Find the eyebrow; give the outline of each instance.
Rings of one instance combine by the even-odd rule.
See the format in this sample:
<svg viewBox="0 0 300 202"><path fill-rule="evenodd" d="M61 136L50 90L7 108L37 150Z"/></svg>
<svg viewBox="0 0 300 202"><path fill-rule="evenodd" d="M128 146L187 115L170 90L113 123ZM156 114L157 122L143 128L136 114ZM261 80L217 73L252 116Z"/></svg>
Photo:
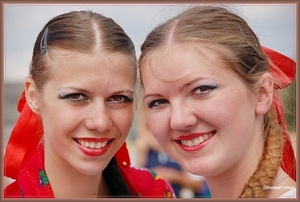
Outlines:
<svg viewBox="0 0 300 202"><path fill-rule="evenodd" d="M197 77L195 78L182 86L181 89L181 90L185 88L186 88L194 83L199 81L202 80L206 79L210 79L211 78L203 77Z"/></svg>
<svg viewBox="0 0 300 202"><path fill-rule="evenodd" d="M89 91L85 89L71 86L66 86L68 87L59 87L57 90L58 92L62 90L71 90L81 92L86 94L90 94L90 91ZM134 91L132 89L128 88L126 88L126 89L114 92L112 93L115 94L130 93L134 93Z"/></svg>
<svg viewBox="0 0 300 202"><path fill-rule="evenodd" d="M70 86L66 86L68 87L60 87L56 90L58 91L65 90L72 90L82 92L87 94L90 93L88 90L81 88Z"/></svg>
<svg viewBox="0 0 300 202"><path fill-rule="evenodd" d="M155 96L153 97L162 97L162 95L160 94L145 94L145 96L143 98L144 101L147 97Z"/></svg>
<svg viewBox="0 0 300 202"><path fill-rule="evenodd" d="M112 94L116 94L129 93L133 93L135 92L131 89L126 89L118 91L117 91Z"/></svg>
<svg viewBox="0 0 300 202"><path fill-rule="evenodd" d="M193 79L187 83L185 83L181 88L180 86L180 90L184 90L182 89L186 88L194 83L199 81L202 80L207 79L211 79L207 77L198 77ZM155 93L151 94L144 94L146 95L142 98L145 99L148 97L154 96L155 97L162 97L163 95L158 93Z"/></svg>

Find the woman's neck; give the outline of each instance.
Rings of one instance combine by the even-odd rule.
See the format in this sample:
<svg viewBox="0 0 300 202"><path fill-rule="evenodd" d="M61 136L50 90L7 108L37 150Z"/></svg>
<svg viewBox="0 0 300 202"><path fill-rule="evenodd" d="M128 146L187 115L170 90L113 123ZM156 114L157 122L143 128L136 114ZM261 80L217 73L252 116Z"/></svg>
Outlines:
<svg viewBox="0 0 300 202"><path fill-rule="evenodd" d="M51 157L47 156L44 163L45 165L45 170L51 186L55 198L95 198L101 196L109 196L109 189L106 184L103 175L102 177L102 172L96 175L86 175L78 171L71 166L65 161L56 155L55 157L51 156Z"/></svg>
<svg viewBox="0 0 300 202"><path fill-rule="evenodd" d="M212 198L238 198L241 193L246 182L245 180L246 178L245 176L238 172L233 172L229 173L223 173L219 175L211 177L207 177L205 178L207 183L209 187Z"/></svg>
<svg viewBox="0 0 300 202"><path fill-rule="evenodd" d="M205 178L209 186L210 191L213 198L238 198L242 192L245 186L250 178L256 170L259 163L260 157L262 154L262 150L260 151L257 149L258 147L250 152L236 163L227 168L226 171L220 172L220 174L212 176L206 176Z"/></svg>
<svg viewBox="0 0 300 202"><path fill-rule="evenodd" d="M107 190L106 183L105 183L103 178L98 176L80 176L74 177L74 175L70 175L70 173L66 172L65 175L61 175L65 172L61 172L57 170L55 171L51 169L46 170L52 190L54 194L55 198L96 198L100 196L105 196L109 195ZM60 172L60 174L57 173Z"/></svg>

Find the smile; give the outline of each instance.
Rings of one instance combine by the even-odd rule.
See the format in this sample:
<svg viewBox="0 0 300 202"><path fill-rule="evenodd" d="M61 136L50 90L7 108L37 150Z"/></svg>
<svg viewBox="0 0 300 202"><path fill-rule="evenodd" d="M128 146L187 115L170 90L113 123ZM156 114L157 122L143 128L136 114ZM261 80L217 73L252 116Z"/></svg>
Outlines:
<svg viewBox="0 0 300 202"><path fill-rule="evenodd" d="M98 141L90 141L78 139L75 138L75 141L82 146L90 149L99 149L104 147L108 144L109 140L103 141L102 142Z"/></svg>
<svg viewBox="0 0 300 202"><path fill-rule="evenodd" d="M181 144L188 147L194 147L199 145L213 136L215 132L212 132L210 133L193 138L195 139L187 140L180 140Z"/></svg>

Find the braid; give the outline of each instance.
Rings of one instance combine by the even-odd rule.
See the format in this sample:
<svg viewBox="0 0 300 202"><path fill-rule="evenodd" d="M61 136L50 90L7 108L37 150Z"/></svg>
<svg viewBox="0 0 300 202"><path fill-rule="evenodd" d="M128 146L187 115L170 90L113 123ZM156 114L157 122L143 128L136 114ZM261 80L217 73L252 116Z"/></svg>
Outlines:
<svg viewBox="0 0 300 202"><path fill-rule="evenodd" d="M279 125L277 121L275 112L273 108L271 108L268 113L265 119L265 131L267 131L264 150L263 155L254 174L251 176L248 182L245 186L239 198L266 198L270 190L262 188L265 186L272 186L274 180L277 174L280 167L281 160L284 140L282 134L283 130L281 126Z"/></svg>
<svg viewBox="0 0 300 202"><path fill-rule="evenodd" d="M106 168L103 171L104 178L110 190L110 195L113 197L130 197L131 195L131 194L122 176L120 171L115 157L113 157Z"/></svg>

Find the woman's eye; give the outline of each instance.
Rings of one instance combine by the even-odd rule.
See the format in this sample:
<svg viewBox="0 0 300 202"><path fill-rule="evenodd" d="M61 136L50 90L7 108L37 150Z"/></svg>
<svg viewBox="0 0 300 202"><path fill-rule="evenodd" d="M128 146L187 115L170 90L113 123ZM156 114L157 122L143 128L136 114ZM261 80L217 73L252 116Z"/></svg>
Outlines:
<svg viewBox="0 0 300 202"><path fill-rule="evenodd" d="M113 95L115 96L111 96L107 101L109 102L118 103L123 103L132 102L133 100L133 98L129 98L128 96L120 95Z"/></svg>
<svg viewBox="0 0 300 202"><path fill-rule="evenodd" d="M68 94L64 96L58 95L58 98L62 99L66 99L77 102L82 101L84 101L88 99L87 96L83 95L85 94L77 93L71 93L73 94Z"/></svg>
<svg viewBox="0 0 300 202"><path fill-rule="evenodd" d="M201 86L200 86L196 88L192 91L192 94L200 95L201 94L205 94L213 90L214 89L215 89L219 86L217 85L203 85Z"/></svg>
<svg viewBox="0 0 300 202"><path fill-rule="evenodd" d="M167 100L163 99L158 99L160 100L154 100L148 103L147 104L148 109L149 108L158 107L163 105L169 103Z"/></svg>

